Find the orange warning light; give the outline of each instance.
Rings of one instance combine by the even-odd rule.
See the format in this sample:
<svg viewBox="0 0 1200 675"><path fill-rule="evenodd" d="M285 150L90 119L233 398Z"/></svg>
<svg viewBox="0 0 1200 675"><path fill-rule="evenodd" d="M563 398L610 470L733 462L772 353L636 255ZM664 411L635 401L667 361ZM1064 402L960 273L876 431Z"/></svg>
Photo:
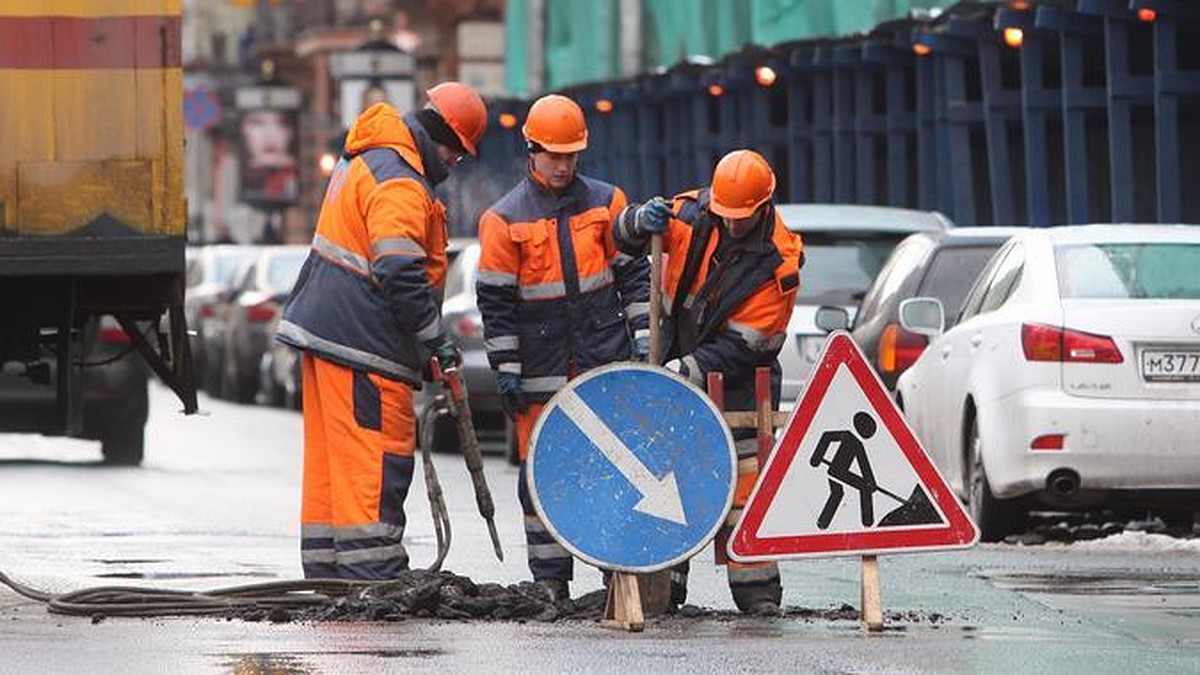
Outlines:
<svg viewBox="0 0 1200 675"><path fill-rule="evenodd" d="M922 57L928 56L932 53L932 49L929 45L918 42L912 44L912 50L917 56Z"/></svg>
<svg viewBox="0 0 1200 675"><path fill-rule="evenodd" d="M722 96L725 92L724 86L714 83L709 85L707 90L710 96L714 97L714 98Z"/></svg>
<svg viewBox="0 0 1200 675"><path fill-rule="evenodd" d="M499 122L502 127L506 129L510 129L516 126L517 122L517 119L515 115L511 113L502 113L499 117Z"/></svg>
<svg viewBox="0 0 1200 675"><path fill-rule="evenodd" d="M1013 27L1008 27L1003 30L1003 40L1008 47L1016 49L1022 46L1024 38L1024 32L1021 28Z"/></svg>
<svg viewBox="0 0 1200 675"><path fill-rule="evenodd" d="M1157 14L1155 10L1151 8L1142 8L1137 11L1137 16L1140 21L1147 23L1151 23L1155 21Z"/></svg>
<svg viewBox="0 0 1200 675"><path fill-rule="evenodd" d="M605 99L600 99L595 102L595 108L598 112L606 114L612 111L614 106L611 100Z"/></svg>
<svg viewBox="0 0 1200 675"><path fill-rule="evenodd" d="M771 67L763 65L765 66L760 66L755 69L755 79L760 86L769 87L773 85L777 78L776 72Z"/></svg>

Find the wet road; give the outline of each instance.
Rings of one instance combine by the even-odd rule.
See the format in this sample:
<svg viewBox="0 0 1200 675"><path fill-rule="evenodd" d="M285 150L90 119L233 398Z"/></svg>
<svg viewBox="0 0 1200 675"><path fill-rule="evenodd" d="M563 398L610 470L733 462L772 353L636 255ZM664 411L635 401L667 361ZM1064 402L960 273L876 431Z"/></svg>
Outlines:
<svg viewBox="0 0 1200 675"><path fill-rule="evenodd" d="M734 615L721 570L710 565L711 550L693 563L690 602L719 611L700 618L651 620L642 634L618 634L588 622L454 622L420 619L391 623L268 623L186 618L100 620L50 615L43 606L0 588L0 673L364 673L387 672L930 672L1200 672L1200 542L1131 532L1097 541L1037 546L987 545L968 552L885 556L880 561L887 630L880 636L865 636L843 605L857 606L859 590L857 559L839 558L783 563L786 618L744 618ZM298 577L297 524L301 424L296 413L205 401L207 416L184 418L165 390L153 390L146 465L138 470L100 467L97 444L29 436L0 436L0 569L34 586L55 592L115 583L195 590ZM514 469L495 456L486 461L507 560L501 564L492 557L483 521L477 516L465 470L456 456L436 456L452 519L454 542L444 568L480 581L514 583L526 578ZM409 550L417 566L433 558L434 548L424 491L418 482L409 498ZM600 588L600 573L583 566L571 590L575 596Z"/></svg>

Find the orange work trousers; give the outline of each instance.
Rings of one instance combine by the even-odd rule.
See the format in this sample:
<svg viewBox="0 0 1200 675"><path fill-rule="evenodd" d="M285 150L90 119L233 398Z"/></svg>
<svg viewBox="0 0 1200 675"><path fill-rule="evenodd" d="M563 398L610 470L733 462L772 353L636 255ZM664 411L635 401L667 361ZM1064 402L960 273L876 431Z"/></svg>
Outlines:
<svg viewBox="0 0 1200 675"><path fill-rule="evenodd" d="M301 558L305 578L390 579L408 567L408 556L401 541L406 523L404 504L414 473L415 428L411 386L364 371L350 368L304 353L302 357L302 387L304 426L304 467L301 516Z"/></svg>

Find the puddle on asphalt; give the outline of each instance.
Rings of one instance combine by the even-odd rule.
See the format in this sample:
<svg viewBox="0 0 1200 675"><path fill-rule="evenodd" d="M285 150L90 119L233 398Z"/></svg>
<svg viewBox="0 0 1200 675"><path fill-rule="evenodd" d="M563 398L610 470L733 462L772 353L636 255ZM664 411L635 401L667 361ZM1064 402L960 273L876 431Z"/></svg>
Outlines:
<svg viewBox="0 0 1200 675"><path fill-rule="evenodd" d="M244 654L226 654L221 656L226 659L220 664L236 675L307 675L325 671L309 661L314 657L359 656L374 657L384 659L422 659L435 657L445 654L444 650L436 649L392 649L390 650L342 650Z"/></svg>
<svg viewBox="0 0 1200 675"><path fill-rule="evenodd" d="M1161 572L1143 572L1116 571L1072 574L983 572L976 574L1001 589L1019 592L1079 595L1191 595L1200 594L1200 578L1193 574Z"/></svg>

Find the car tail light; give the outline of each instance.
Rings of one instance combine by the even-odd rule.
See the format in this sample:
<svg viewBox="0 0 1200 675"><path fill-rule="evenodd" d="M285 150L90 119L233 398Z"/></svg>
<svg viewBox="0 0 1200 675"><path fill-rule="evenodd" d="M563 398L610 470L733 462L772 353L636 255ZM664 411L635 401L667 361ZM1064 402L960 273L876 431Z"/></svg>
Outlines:
<svg viewBox="0 0 1200 675"><path fill-rule="evenodd" d="M459 317L453 324L453 330L456 335L462 338L483 338L483 326L480 317L471 314L467 314Z"/></svg>
<svg viewBox="0 0 1200 675"><path fill-rule="evenodd" d="M1021 340L1025 358L1030 361L1050 361L1076 363L1123 363L1123 357L1112 338L1043 324L1022 324Z"/></svg>
<svg viewBox="0 0 1200 675"><path fill-rule="evenodd" d="M1063 449L1065 436L1064 434L1046 434L1034 438L1030 445L1030 450L1041 451L1059 451Z"/></svg>
<svg viewBox="0 0 1200 675"><path fill-rule="evenodd" d="M132 345L132 338L125 332L115 318L108 316L101 317L96 338L99 342L118 345Z"/></svg>
<svg viewBox="0 0 1200 675"><path fill-rule="evenodd" d="M215 314L215 306L210 303L205 303L199 306L199 316L202 318L212 318Z"/></svg>
<svg viewBox="0 0 1200 675"><path fill-rule="evenodd" d="M268 302L262 302L246 308L246 317L249 322L262 323L268 322L274 319L276 315L276 309L274 303Z"/></svg>
<svg viewBox="0 0 1200 675"><path fill-rule="evenodd" d="M889 323L885 328L881 336L878 359L881 372L892 373L901 373L915 362L929 342L926 337L909 331L894 323Z"/></svg>

